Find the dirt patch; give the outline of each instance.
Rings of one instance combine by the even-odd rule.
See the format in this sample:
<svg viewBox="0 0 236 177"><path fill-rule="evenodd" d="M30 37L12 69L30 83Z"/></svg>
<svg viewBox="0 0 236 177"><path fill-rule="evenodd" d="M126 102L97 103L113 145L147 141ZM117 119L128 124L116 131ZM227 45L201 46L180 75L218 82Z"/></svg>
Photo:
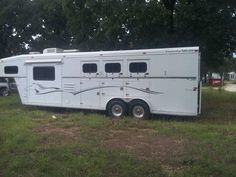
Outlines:
<svg viewBox="0 0 236 177"><path fill-rule="evenodd" d="M79 127L70 127L72 126L67 127L63 127L56 123L52 122L51 122L47 124L39 127L34 131L40 136L41 142L42 143L46 145L59 144L63 144L76 143L74 142L80 139L80 131Z"/></svg>
<svg viewBox="0 0 236 177"><path fill-rule="evenodd" d="M158 135L156 131L151 129L137 129L131 128L133 129L117 130L110 130L109 137L103 141L108 148L120 150L124 150L130 153L137 155L142 158L148 160L153 160L155 159L161 162L168 162L173 161L177 159L181 159L186 156L189 151L187 147L190 143L190 141L185 139L179 138L175 138L159 135Z"/></svg>
<svg viewBox="0 0 236 177"><path fill-rule="evenodd" d="M189 140L181 138L171 137L159 135L156 130L150 129L129 128L123 129L112 129L107 127L106 129L86 129L86 132L83 131L82 136L79 126L63 126L59 123L55 122L51 122L47 124L36 129L35 132L40 136L41 142L46 145L58 145L80 143L88 143L95 138L98 143L108 149L113 150L124 151L134 155L139 158L147 160L157 160L161 163L166 164L170 164L170 162L174 164L179 162L181 163L185 160L189 158L188 156L191 151L192 144Z"/></svg>

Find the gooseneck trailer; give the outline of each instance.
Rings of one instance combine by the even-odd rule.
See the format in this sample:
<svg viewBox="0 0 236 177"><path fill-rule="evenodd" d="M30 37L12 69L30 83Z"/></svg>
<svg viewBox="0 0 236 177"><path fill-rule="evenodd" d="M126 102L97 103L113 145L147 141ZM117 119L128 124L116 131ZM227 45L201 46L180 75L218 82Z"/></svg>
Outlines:
<svg viewBox="0 0 236 177"><path fill-rule="evenodd" d="M150 113L155 114L181 115L188 116L197 116L201 110L200 56L198 47L188 47L184 48L173 48L157 49L135 50L113 51L85 52L79 52L75 50L65 50L54 48L45 49L42 53L33 53L0 59L0 77L11 77L15 79L22 103L26 105L87 109L102 110L107 110L110 116L120 117L128 113L133 116L139 118L148 117Z"/></svg>

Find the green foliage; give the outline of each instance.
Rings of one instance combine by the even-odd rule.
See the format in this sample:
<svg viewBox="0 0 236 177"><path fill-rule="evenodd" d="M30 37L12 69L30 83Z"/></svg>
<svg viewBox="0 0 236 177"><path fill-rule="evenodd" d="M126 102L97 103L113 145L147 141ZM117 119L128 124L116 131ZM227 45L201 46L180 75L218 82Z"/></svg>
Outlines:
<svg viewBox="0 0 236 177"><path fill-rule="evenodd" d="M52 122L51 115L56 114L50 110L38 110L37 108L23 107L16 96L11 96L6 98L0 97L0 104L1 108L0 113L0 165L0 176L50 176L54 177L63 176L89 176L94 177L101 176L108 177L112 176L119 177L133 176L136 177L140 176L161 177L166 176L162 170L158 162L144 161L123 152L112 151L104 148L96 144L97 141L94 142L90 140L96 137L87 137L86 135L87 141L74 141L71 145L70 143L56 144L45 142L49 135L45 134L39 135L37 131L42 127L46 127L48 123ZM66 115L57 113L58 120L53 121L58 122L58 126L68 127L68 124L75 126L81 126L85 135L88 128L95 128L102 125L109 120L103 116L95 115L90 115L86 116L80 113L67 113L67 118L62 118ZM55 135L55 137L50 135L51 140L59 141L62 137ZM67 140L63 139L62 142ZM83 118L88 117L88 119Z"/></svg>
<svg viewBox="0 0 236 177"><path fill-rule="evenodd" d="M40 35L36 40L32 40L28 42L31 48L31 50L40 50L40 51L46 48L56 47L61 48L65 48L65 49L70 47L70 43L71 37L67 29L67 20L60 0L53 0L49 1L45 0L38 0L34 2L35 15L33 16L34 20L33 23L33 27L36 29L32 29L34 33L35 36Z"/></svg>
<svg viewBox="0 0 236 177"><path fill-rule="evenodd" d="M150 176L156 177L175 176L196 176L200 177L211 176L216 176L220 177L229 176L234 176L235 172L236 152L236 143L235 139L236 127L235 111L236 99L235 94L205 88L203 91L203 108L202 115L196 119L185 118L161 117L151 120L139 120L127 117L122 119L111 119L101 114L84 113L76 111L59 111L52 109L40 109L36 107L26 107L21 105L19 98L15 95L8 97L0 97L0 172L0 176L66 176L99 176L108 177L112 176L119 177L133 176L137 177ZM138 135L145 135L147 142L152 143L156 140L161 141L153 137L162 137L164 141L161 145L165 146L165 143L170 139L176 140L177 144L176 150L181 144L180 140L187 141L186 155L171 156L168 161L162 161L155 159L141 158L139 154L132 153L123 149L114 149L109 146L105 146L104 142L111 139L113 132L117 132L113 138L119 137L126 138L130 141ZM153 151L147 144L138 143L137 148L145 147L143 151ZM52 115L56 115L57 119L52 119ZM134 134L134 132L142 132L142 134ZM172 143L168 147L174 148ZM157 154L152 154L152 156L160 156ZM122 144L121 140L117 144ZM164 157L169 156L166 153Z"/></svg>
<svg viewBox="0 0 236 177"><path fill-rule="evenodd" d="M201 47L203 62L208 68L213 70L218 69L218 67L226 63L225 57L231 55L233 50L235 50L235 34L236 34L234 29L236 25L235 10L235 5L234 1L206 1L204 0L200 1L182 0L180 4L178 4L177 9L176 21L181 22L177 24L177 31L182 33L181 37L188 42L193 43Z"/></svg>
<svg viewBox="0 0 236 177"><path fill-rule="evenodd" d="M0 57L8 56L26 52L25 44L29 45L29 50L41 50L47 47L78 48L82 51L125 49L151 48L185 46L200 46L202 54L202 61L207 70L216 70L221 71L228 70L228 59L236 47L236 15L236 4L234 0L224 1L200 0L202 1L190 0L164 0L160 1L154 0L99 0L95 1L89 0L39 0L35 1L27 0L2 0L0 3Z"/></svg>
<svg viewBox="0 0 236 177"><path fill-rule="evenodd" d="M1 47L0 56L1 58L6 56L19 54L25 51L24 44L28 42L29 38L27 37L32 34L28 25L31 23L30 17L32 16L32 2L27 0L10 0L12 1L5 0L1 0L0 3L0 49Z"/></svg>

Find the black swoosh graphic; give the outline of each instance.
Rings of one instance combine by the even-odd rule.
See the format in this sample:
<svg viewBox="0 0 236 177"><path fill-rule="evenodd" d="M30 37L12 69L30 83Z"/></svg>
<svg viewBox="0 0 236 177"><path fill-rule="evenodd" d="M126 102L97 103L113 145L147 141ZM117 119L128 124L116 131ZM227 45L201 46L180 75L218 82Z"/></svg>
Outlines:
<svg viewBox="0 0 236 177"><path fill-rule="evenodd" d="M42 85L37 83L33 83L33 84L38 86L39 88L43 90L44 89L59 89L61 88L55 87L46 87Z"/></svg>
<svg viewBox="0 0 236 177"><path fill-rule="evenodd" d="M45 87L39 84L35 84L39 86L39 87L42 91L48 89L53 89L55 90L48 91L41 93L40 94L40 90L36 89L35 90L36 94L39 95L47 94L57 92L65 92L59 88L55 87ZM120 88L120 86L103 86L99 87L96 87L90 88L75 92L68 92L74 95L76 95L86 92L99 89L106 88L118 88L116 87ZM129 88L140 91L145 93L154 94L163 94L163 92L159 92L143 89L135 88L137 87L124 86L125 88Z"/></svg>
<svg viewBox="0 0 236 177"><path fill-rule="evenodd" d="M70 92L74 95L75 95L85 92L98 89L105 88L113 88L111 87L116 88L121 86L103 86L101 87L95 87L83 90L76 92ZM163 94L163 92L149 91L151 90L142 89L134 88L136 87L124 86L127 88L135 89L136 90L147 93L152 94Z"/></svg>

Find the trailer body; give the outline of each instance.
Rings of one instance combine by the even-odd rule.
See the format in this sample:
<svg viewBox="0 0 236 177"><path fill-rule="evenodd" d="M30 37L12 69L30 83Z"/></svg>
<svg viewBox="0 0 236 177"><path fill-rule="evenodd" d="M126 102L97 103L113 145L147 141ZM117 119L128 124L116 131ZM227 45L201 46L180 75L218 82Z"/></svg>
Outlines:
<svg viewBox="0 0 236 177"><path fill-rule="evenodd" d="M22 55L5 58L0 60L0 77L12 77L15 79L22 103L26 105L44 106L74 108L101 110L107 110L109 104L113 100L119 100L125 103L127 110L131 102L142 102L148 106L150 113L157 114L196 116L201 113L201 93L200 70L200 60L199 47L187 47L183 48L148 49L142 50L107 51L91 52L85 52L67 51L53 48L47 49L41 54L32 54Z"/></svg>

